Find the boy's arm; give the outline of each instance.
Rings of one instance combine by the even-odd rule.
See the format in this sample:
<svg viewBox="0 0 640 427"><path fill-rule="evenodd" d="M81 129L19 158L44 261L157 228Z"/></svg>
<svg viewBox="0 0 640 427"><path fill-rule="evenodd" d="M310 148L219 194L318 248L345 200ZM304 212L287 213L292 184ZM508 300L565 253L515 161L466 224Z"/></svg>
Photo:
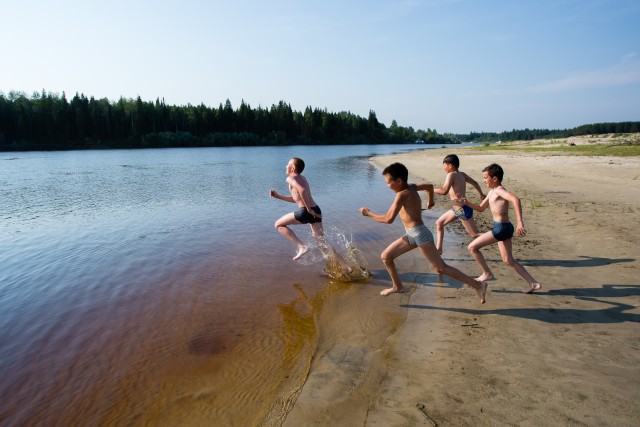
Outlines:
<svg viewBox="0 0 640 427"><path fill-rule="evenodd" d="M523 237L526 235L526 231L523 220L522 211L521 200L516 196L503 188L502 187L497 194L514 205L514 209L516 213L517 221L516 232L518 236Z"/></svg>
<svg viewBox="0 0 640 427"><path fill-rule="evenodd" d="M449 192L452 184L451 182L452 178L452 173L448 173L442 188L433 189L435 193L441 195L447 195Z"/></svg>
<svg viewBox="0 0 640 427"><path fill-rule="evenodd" d="M460 198L456 200L457 202L462 203L475 210L479 212L483 212L489 205L489 198L487 195L486 198L485 196L480 204L479 204L472 202L471 202L465 197Z"/></svg>
<svg viewBox="0 0 640 427"><path fill-rule="evenodd" d="M434 188L433 184L427 183L422 183L418 184L409 184L410 186L414 186L417 191L426 191L428 196L427 203L427 209L431 209L434 205L435 204L434 199Z"/></svg>
<svg viewBox="0 0 640 427"><path fill-rule="evenodd" d="M272 189L271 191L270 189L270 196L281 200L293 203L295 203L295 202L292 196L286 196L280 195L277 191Z"/></svg>
<svg viewBox="0 0 640 427"><path fill-rule="evenodd" d="M471 184L478 192L480 196L480 197L482 201L485 197L485 196L479 184L473 179L468 175L465 172L464 174L466 182L466 183Z"/></svg>
<svg viewBox="0 0 640 427"><path fill-rule="evenodd" d="M389 224L393 223L397 215L402 207L404 198L402 194L398 193L394 201L386 214L375 214L365 207L359 209L362 215L370 217L379 222Z"/></svg>

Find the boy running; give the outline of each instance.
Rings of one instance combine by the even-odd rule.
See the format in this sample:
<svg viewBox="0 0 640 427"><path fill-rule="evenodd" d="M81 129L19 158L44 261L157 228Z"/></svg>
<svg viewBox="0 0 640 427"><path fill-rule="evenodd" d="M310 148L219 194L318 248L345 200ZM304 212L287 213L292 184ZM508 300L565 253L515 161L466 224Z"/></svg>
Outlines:
<svg viewBox="0 0 640 427"><path fill-rule="evenodd" d="M468 245L468 250L483 270L483 274L477 280L484 281L495 280L495 277L489 268L480 250L486 246L497 243L500 251L503 262L511 266L530 286L520 292L528 294L541 289L542 285L535 280L522 265L513 258L512 251L512 237L514 233L514 228L508 217L509 203L513 203L517 218L516 234L522 238L527 234L523 223L521 202L519 198L505 189L501 183L504 174L503 169L495 163L483 168L483 178L490 191L480 205L472 203L463 198L461 202L482 213L489 206L493 216L493 229L481 235Z"/></svg>
<svg viewBox="0 0 640 427"><path fill-rule="evenodd" d="M329 245L324 236L321 211L319 207L312 197L310 187L308 181L301 174L305 166L304 160L294 157L286 164L287 183L292 196L284 196L279 194L273 189L270 190L270 196L284 201L297 204L299 208L297 211L286 214L276 221L274 225L277 230L297 246L297 251L292 260L297 260L308 252L309 248L304 244L288 226L296 224L309 224L314 238L318 244L318 246L325 256L334 254L338 262L346 274L350 274L353 270L336 251Z"/></svg>
<svg viewBox="0 0 640 427"><path fill-rule="evenodd" d="M432 234L422 221L422 203L418 191L427 191L428 197L428 210L434 205L433 196L434 190L432 184L407 184L408 170L402 163L393 163L384 169L383 175L388 187L396 193L394 201L386 214L375 214L365 207L359 209L362 215L370 217L379 222L389 224L399 215L407 233L389 245L381 254L381 258L392 279L392 287L381 291L381 295L386 296L393 293L403 293L405 290L397 272L394 260L401 255L417 247L438 273L447 275L467 284L476 290L480 298L480 302L484 305L487 286L485 282L477 281L444 262L435 247Z"/></svg>
<svg viewBox="0 0 640 427"><path fill-rule="evenodd" d="M463 172L458 170L460 163L458 156L454 154L446 156L443 160L443 168L447 175L443 187L434 190L435 194L444 195L448 194L453 203L453 208L447 211L435 222L437 238L436 248L441 255L443 250L444 226L458 219L460 220L468 233L471 237L476 238L480 234L473 216L473 209L467 205L459 202L460 199L465 198L467 183L471 184L479 193L481 200L485 197L478 183Z"/></svg>

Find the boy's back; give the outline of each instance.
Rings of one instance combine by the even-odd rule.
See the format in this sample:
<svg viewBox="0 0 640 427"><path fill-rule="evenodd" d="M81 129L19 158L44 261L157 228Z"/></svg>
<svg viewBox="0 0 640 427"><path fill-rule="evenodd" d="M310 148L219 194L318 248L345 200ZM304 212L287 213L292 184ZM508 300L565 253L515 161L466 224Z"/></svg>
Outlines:
<svg viewBox="0 0 640 427"><path fill-rule="evenodd" d="M456 200L466 195L467 175L463 172L456 170L448 173L447 177L445 181L445 188L449 185L449 196L452 201L454 201L454 205L458 204Z"/></svg>

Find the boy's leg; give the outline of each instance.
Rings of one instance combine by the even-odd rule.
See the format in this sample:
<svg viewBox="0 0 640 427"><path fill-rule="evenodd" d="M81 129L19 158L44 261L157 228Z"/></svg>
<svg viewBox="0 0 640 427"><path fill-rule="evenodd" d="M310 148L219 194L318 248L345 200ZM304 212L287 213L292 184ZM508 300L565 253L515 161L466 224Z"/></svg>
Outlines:
<svg viewBox="0 0 640 427"><path fill-rule="evenodd" d="M381 291L380 294L384 296L394 293L403 293L404 289L395 266L394 259L411 250L416 248L416 246L409 243L406 236L403 236L392 243L382 252L381 259L390 275L392 282L392 288Z"/></svg>
<svg viewBox="0 0 640 427"><path fill-rule="evenodd" d="M469 235L474 238L477 238L480 234L477 224L474 218L470 218L472 219L465 220L461 220L461 222Z"/></svg>
<svg viewBox="0 0 640 427"><path fill-rule="evenodd" d="M322 252L325 257L329 257L332 253L346 274L352 273L353 269L349 266L341 255L329 244L324 236L324 232L322 222L311 223L310 225L313 236L317 243L319 248Z"/></svg>
<svg viewBox="0 0 640 427"><path fill-rule="evenodd" d="M456 219L454 212L450 209L443 214L441 216L435 223L437 238L436 247L439 254L442 254L443 248L444 226L452 222Z"/></svg>
<svg viewBox="0 0 640 427"><path fill-rule="evenodd" d="M444 274L468 285L476 290L483 305L486 301L486 292L487 286L486 282L473 279L454 267L446 264L443 260L432 241L423 245L419 246L419 249L428 260L439 275L440 274Z"/></svg>
<svg viewBox="0 0 640 427"><path fill-rule="evenodd" d="M274 225L277 230L296 245L298 249L296 254L293 258L294 261L299 258L306 253L308 249L303 243L296 235L288 226L295 224L302 224L296 220L293 212L290 213L286 214L276 221Z"/></svg>
<svg viewBox="0 0 640 427"><path fill-rule="evenodd" d="M480 251L481 248L498 242L493 235L491 231L487 231L478 237L468 245L468 250L479 265L483 271L482 275L477 278L477 280L486 281L495 280L495 277L489 267L484 257Z"/></svg>
<svg viewBox="0 0 640 427"><path fill-rule="evenodd" d="M514 268L517 273L529 284L528 288L522 290L523 293L531 293L542 288L542 285L535 280L522 265L513 258L512 251L512 238L498 242L498 244L501 254L503 262Z"/></svg>

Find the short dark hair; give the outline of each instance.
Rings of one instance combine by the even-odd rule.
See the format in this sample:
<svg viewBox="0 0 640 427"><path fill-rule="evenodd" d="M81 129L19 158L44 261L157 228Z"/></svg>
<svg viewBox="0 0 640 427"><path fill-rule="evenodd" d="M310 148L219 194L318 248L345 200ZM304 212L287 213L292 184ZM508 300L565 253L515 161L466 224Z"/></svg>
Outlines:
<svg viewBox="0 0 640 427"><path fill-rule="evenodd" d="M445 156L445 158L443 159L443 163L445 163L453 165L456 169L459 168L460 162L458 156L454 154L452 154Z"/></svg>
<svg viewBox="0 0 640 427"><path fill-rule="evenodd" d="M295 169L295 170L298 174L302 173L305 167L305 164L303 160L297 157L293 157L295 158L292 158Z"/></svg>
<svg viewBox="0 0 640 427"><path fill-rule="evenodd" d="M405 184L408 180L408 169L402 163L396 162L388 166L383 170L382 174L391 176L394 179L401 179Z"/></svg>
<svg viewBox="0 0 640 427"><path fill-rule="evenodd" d="M483 172L487 172L489 176L489 177L494 178L492 177L497 177L499 182L501 182L503 178L504 174L504 172L501 166L495 163L492 163L483 169Z"/></svg>

